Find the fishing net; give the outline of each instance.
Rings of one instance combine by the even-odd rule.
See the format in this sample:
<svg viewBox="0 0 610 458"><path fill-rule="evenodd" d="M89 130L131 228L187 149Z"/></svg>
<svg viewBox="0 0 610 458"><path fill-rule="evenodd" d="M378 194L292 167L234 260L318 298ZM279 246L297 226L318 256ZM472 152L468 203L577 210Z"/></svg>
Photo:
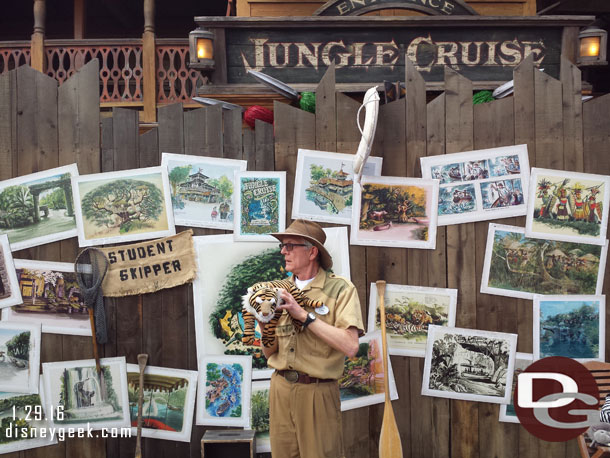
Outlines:
<svg viewBox="0 0 610 458"><path fill-rule="evenodd" d="M108 268L108 260L102 251L96 248L89 247L80 252L75 261L75 267L76 277L86 306L93 310L95 325L95 331L96 339L98 344L105 344L107 341L107 330L102 288L101 286Z"/></svg>

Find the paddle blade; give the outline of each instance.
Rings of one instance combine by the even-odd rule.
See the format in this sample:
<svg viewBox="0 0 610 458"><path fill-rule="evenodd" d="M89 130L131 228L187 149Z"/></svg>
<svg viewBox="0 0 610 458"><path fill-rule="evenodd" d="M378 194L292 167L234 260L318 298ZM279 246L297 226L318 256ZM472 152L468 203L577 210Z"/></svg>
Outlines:
<svg viewBox="0 0 610 458"><path fill-rule="evenodd" d="M385 405L379 444L379 458L403 458L402 446L400 436L391 404L388 400Z"/></svg>
<svg viewBox="0 0 610 458"><path fill-rule="evenodd" d="M295 101L298 100L299 96L298 92L296 90L279 80L263 73L257 71L251 70L246 71L260 82L268 87L272 90L284 96L285 97Z"/></svg>

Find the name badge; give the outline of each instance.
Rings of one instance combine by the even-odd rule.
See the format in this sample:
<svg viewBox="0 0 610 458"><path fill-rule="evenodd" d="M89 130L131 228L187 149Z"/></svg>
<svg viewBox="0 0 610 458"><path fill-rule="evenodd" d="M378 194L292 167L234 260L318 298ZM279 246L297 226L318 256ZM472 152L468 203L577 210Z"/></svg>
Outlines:
<svg viewBox="0 0 610 458"><path fill-rule="evenodd" d="M325 305L323 304L322 306L315 308L315 312L320 315L325 315L329 313L329 308Z"/></svg>

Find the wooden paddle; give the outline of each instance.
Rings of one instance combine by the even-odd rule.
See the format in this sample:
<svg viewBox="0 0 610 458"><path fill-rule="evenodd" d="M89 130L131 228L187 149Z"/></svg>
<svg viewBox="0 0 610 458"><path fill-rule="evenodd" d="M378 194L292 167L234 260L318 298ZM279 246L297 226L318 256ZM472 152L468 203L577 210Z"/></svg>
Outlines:
<svg viewBox="0 0 610 458"><path fill-rule="evenodd" d="M137 437L135 454L135 458L142 458L141 447L142 418L143 395L144 375L144 371L147 364L148 356L147 354L138 354L137 358L139 367L139 382L138 405L137 428Z"/></svg>
<svg viewBox="0 0 610 458"><path fill-rule="evenodd" d="M379 443L379 458L402 458L403 456L401 441L390 398L388 360L386 332L384 300L386 281L380 280L376 282L382 334L383 363L384 373L385 399L384 412Z"/></svg>

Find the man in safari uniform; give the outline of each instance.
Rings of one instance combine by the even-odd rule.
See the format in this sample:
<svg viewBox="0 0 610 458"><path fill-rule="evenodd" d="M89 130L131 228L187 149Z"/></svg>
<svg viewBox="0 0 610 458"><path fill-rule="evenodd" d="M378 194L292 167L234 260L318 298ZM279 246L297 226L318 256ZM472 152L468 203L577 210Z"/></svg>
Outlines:
<svg viewBox="0 0 610 458"><path fill-rule="evenodd" d="M281 252L285 259L286 270L293 273L292 280L310 299L322 301L324 305L315 309L303 309L289 293L283 290L281 296L285 303L277 308L285 311L277 324L275 344L262 348L270 366L276 370L271 378L270 401L270 442L273 456L279 458L344 458L338 378L343 374L345 356L352 357L357 353L359 346L358 336L364 333L360 303L355 286L347 279L331 273L332 258L324 246L326 235L317 223L300 219L295 221L282 233L271 234L280 240ZM297 333L292 326L291 317L303 323L303 330Z"/></svg>

